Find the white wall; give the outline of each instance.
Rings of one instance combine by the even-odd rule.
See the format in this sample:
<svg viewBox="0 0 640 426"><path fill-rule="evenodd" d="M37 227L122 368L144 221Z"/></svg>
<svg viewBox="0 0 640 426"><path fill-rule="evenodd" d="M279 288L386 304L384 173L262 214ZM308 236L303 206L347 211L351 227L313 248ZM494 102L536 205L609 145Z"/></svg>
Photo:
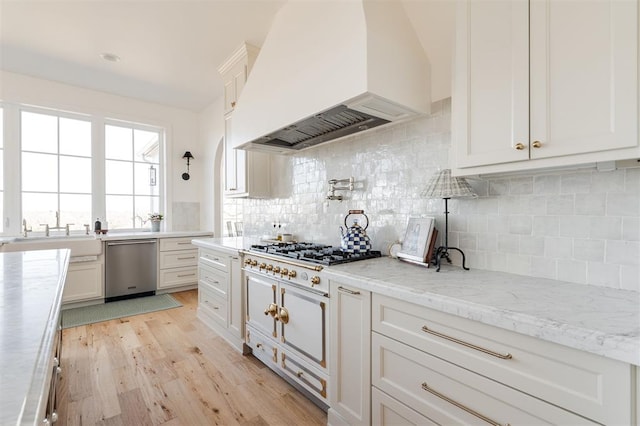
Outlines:
<svg viewBox="0 0 640 426"><path fill-rule="evenodd" d="M527 173L513 177L500 177L470 181L480 198L450 201L450 245L464 249L469 267L640 291L640 167L606 172L590 170ZM246 234L259 236L273 232L272 221L286 223L286 230L301 239L336 245L340 243L339 227L349 209L364 209L371 221L368 231L375 249L386 251L390 243L402 239L409 216L436 216L438 230L443 231L444 201L424 199L420 194L430 176L440 168L448 168L451 124L450 99L434 103L431 116L379 129L369 133L318 146L289 157L280 157L272 175L279 177L273 183L275 198L265 200L234 200ZM325 201L329 179L354 176L360 189L348 195L349 201Z"/></svg>
<svg viewBox="0 0 640 426"><path fill-rule="evenodd" d="M169 230L175 221L176 228L209 229L201 224L199 206L197 210L198 217L194 217L194 203L200 203L202 191L201 185L205 171L198 159L201 153L198 129L198 115L189 111L118 96L18 74L0 72L0 100L6 102L28 104L119 119L164 127L167 131L167 161L166 180L168 199L165 225ZM191 178L188 182L181 179L181 175L187 168L182 156L188 149L195 157L191 169ZM191 217L172 218L174 209L179 216L187 214ZM12 184L6 181L5 185Z"/></svg>
<svg viewBox="0 0 640 426"><path fill-rule="evenodd" d="M222 97L199 114L199 136L201 143L201 152L198 164L203 169L201 189L202 211L202 223L203 229L213 230L216 236L221 235L220 228L221 220L219 216L222 201L221 162L223 151L224 123L223 117L224 111Z"/></svg>

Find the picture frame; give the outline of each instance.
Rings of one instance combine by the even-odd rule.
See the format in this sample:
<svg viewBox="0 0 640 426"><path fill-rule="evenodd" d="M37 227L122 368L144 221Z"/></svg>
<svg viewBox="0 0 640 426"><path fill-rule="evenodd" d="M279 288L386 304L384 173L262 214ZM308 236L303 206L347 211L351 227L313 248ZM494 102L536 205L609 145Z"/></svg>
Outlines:
<svg viewBox="0 0 640 426"><path fill-rule="evenodd" d="M400 249L397 254L398 258L423 263L427 263L427 253L434 228L435 222L435 217L425 217L423 218L409 218L404 238Z"/></svg>

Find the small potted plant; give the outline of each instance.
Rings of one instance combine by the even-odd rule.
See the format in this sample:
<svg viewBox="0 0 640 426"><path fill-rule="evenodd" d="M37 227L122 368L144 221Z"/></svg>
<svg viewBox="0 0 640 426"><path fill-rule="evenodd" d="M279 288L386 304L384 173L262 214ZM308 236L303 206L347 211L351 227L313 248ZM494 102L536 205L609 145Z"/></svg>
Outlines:
<svg viewBox="0 0 640 426"><path fill-rule="evenodd" d="M153 232L159 232L160 230L160 224L163 219L163 215L159 213L149 213L148 218L149 222L150 220L152 225L151 230Z"/></svg>

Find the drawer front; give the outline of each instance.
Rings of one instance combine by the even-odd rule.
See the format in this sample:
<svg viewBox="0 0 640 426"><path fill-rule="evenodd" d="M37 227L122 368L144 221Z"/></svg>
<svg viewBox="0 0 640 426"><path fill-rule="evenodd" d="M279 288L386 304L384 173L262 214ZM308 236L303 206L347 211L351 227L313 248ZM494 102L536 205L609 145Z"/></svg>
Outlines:
<svg viewBox="0 0 640 426"><path fill-rule="evenodd" d="M196 266L198 261L198 252L195 248L194 250L172 251L160 252L160 269L191 266Z"/></svg>
<svg viewBox="0 0 640 426"><path fill-rule="evenodd" d="M380 390L400 401L435 423L442 424L477 424L486 422L496 424L596 424L574 414L513 389L386 337L373 332L372 341L372 384Z"/></svg>
<svg viewBox="0 0 640 426"><path fill-rule="evenodd" d="M328 403L327 393L328 389L328 378L326 374L322 373L315 368L293 354L281 348L280 354L281 368L285 374L312 394L318 397L326 403Z"/></svg>
<svg viewBox="0 0 640 426"><path fill-rule="evenodd" d="M426 308L388 297L374 294L372 308L372 328L376 331L465 368L600 422L610 424L626 424L630 422L630 366L591 354Z"/></svg>
<svg viewBox="0 0 640 426"><path fill-rule="evenodd" d="M274 340L265 336L254 328L248 325L246 331L246 344L252 348L253 355L264 363L273 368L273 367L278 365L278 350Z"/></svg>
<svg viewBox="0 0 640 426"><path fill-rule="evenodd" d="M208 316L224 327L226 328L228 323L227 314L227 301L219 297L211 290L206 286L200 286L198 290L198 296L199 302L198 309L203 311Z"/></svg>
<svg viewBox="0 0 640 426"><path fill-rule="evenodd" d="M162 270L159 271L159 275L158 288L164 288L182 286L191 284L195 284L198 282L197 275L197 268L193 266L189 267L177 268Z"/></svg>
<svg viewBox="0 0 640 426"><path fill-rule="evenodd" d="M376 425L383 426L387 425L392 426L398 425L429 426L436 426L437 424L393 398L373 387L371 396L372 410L372 425Z"/></svg>
<svg viewBox="0 0 640 426"><path fill-rule="evenodd" d="M200 264L205 265L224 272L228 272L230 270L230 266L231 260L229 255L224 253L208 249L200 249L199 254L199 260Z"/></svg>
<svg viewBox="0 0 640 426"><path fill-rule="evenodd" d="M189 250L196 249L196 247L191 244L191 240L195 237L180 237L178 238L161 238L159 248L161 252L166 251Z"/></svg>
<svg viewBox="0 0 640 426"><path fill-rule="evenodd" d="M226 300L228 297L228 292L229 280L228 275L212 268L204 266L198 267L199 283L201 287L205 286L217 296Z"/></svg>

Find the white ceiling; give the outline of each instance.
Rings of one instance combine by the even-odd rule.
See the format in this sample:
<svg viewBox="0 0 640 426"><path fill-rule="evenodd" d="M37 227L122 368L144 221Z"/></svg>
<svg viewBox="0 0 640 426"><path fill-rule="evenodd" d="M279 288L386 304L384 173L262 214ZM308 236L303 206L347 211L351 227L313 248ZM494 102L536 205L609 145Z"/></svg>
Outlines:
<svg viewBox="0 0 640 426"><path fill-rule="evenodd" d="M201 111L222 94L222 82L217 71L218 66L244 41L261 47L275 14L287 0L0 0L0 69L195 111ZM443 23L443 19L427 12L426 4L444 4L450 8L452 0L402 0L419 38L433 63L444 64L433 70L446 76L450 74L450 37L435 36L428 32L435 22ZM100 53L113 53L122 59L118 62L107 62L100 57Z"/></svg>
<svg viewBox="0 0 640 426"><path fill-rule="evenodd" d="M222 94L222 82L216 69L243 41L261 46L275 14L285 1L281 0L144 0L140 1L84 0L59 1L55 0L0 0L0 68L9 71L191 110L200 111ZM116 54L122 59L116 63L104 61L99 55L105 52Z"/></svg>

